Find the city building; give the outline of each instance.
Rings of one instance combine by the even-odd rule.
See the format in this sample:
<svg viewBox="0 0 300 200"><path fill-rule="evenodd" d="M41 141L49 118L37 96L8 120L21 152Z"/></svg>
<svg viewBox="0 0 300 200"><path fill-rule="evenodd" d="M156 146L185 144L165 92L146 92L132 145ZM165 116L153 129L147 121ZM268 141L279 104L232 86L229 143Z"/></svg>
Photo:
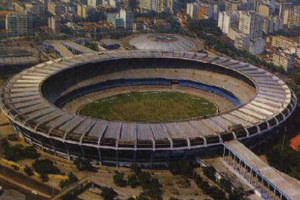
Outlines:
<svg viewBox="0 0 300 200"><path fill-rule="evenodd" d="M197 3L195 2L191 3L187 3L186 14L190 16L192 18L196 18L197 16L198 10L199 8Z"/></svg>
<svg viewBox="0 0 300 200"><path fill-rule="evenodd" d="M266 40L264 38L261 38L252 40L249 41L249 45L248 49L245 50L248 50L250 53L255 54L260 54L264 52L265 48Z"/></svg>
<svg viewBox="0 0 300 200"><path fill-rule="evenodd" d="M263 20L264 22L263 16L260 15L254 12L245 11L241 11L243 12L240 12L239 21L239 25L238 29L243 33L249 35L249 38L252 39L258 39L263 37Z"/></svg>
<svg viewBox="0 0 300 200"><path fill-rule="evenodd" d="M139 9L143 12L147 12L152 10L158 13L165 12L165 11L169 12L173 12L173 8L174 0L140 0L138 5Z"/></svg>
<svg viewBox="0 0 300 200"><path fill-rule="evenodd" d="M13 11L0 11L0 30L5 30L5 26L6 22L5 23L6 19L6 15L12 12Z"/></svg>
<svg viewBox="0 0 300 200"><path fill-rule="evenodd" d="M139 8L141 12L147 12L155 9L153 7L153 2L155 1L151 0L139 0Z"/></svg>
<svg viewBox="0 0 300 200"><path fill-rule="evenodd" d="M173 12L173 6L174 0L156 0L154 1L155 11L159 13L166 11L171 12Z"/></svg>
<svg viewBox="0 0 300 200"><path fill-rule="evenodd" d="M253 39L251 39L249 35L243 33L237 32L236 32L234 36L234 46L239 49L242 49L249 52L253 54L259 54L263 52L264 52L264 48L266 41L265 43L265 39L261 38Z"/></svg>
<svg viewBox="0 0 300 200"><path fill-rule="evenodd" d="M48 27L52 30L54 34L60 33L61 21L59 17L57 16L50 16L48 19Z"/></svg>
<svg viewBox="0 0 300 200"><path fill-rule="evenodd" d="M272 36L272 40L271 45L274 47L280 48L286 52L290 54L297 54L300 59L300 42L297 42L287 37L281 36Z"/></svg>
<svg viewBox="0 0 300 200"><path fill-rule="evenodd" d="M116 19L119 18L119 13L117 12L107 12L107 16L106 14L107 18L107 23L108 23L114 27L115 29L116 25Z"/></svg>
<svg viewBox="0 0 300 200"><path fill-rule="evenodd" d="M292 54L289 54L280 50L275 50L272 55L272 63L275 65L280 66L286 71L288 71L294 68L296 63L296 55Z"/></svg>
<svg viewBox="0 0 300 200"><path fill-rule="evenodd" d="M228 35L230 30L234 25L232 24L238 24L239 17L237 12L227 11L221 11L223 12L219 12L218 22L218 26L222 31L224 33Z"/></svg>
<svg viewBox="0 0 300 200"><path fill-rule="evenodd" d="M239 0L229 0L224 2L225 4L225 10L228 11L236 11L238 10L241 3Z"/></svg>
<svg viewBox="0 0 300 200"><path fill-rule="evenodd" d="M285 3L281 5L280 10L280 14L283 19L283 24L287 26L289 28L295 26L299 26L300 22L300 6L296 6L291 3Z"/></svg>
<svg viewBox="0 0 300 200"><path fill-rule="evenodd" d="M56 5L57 7L56 2L50 1L48 3L47 9L48 7L48 11L53 15L56 15Z"/></svg>
<svg viewBox="0 0 300 200"><path fill-rule="evenodd" d="M266 17L269 17L270 16L272 12L270 6L267 4L262 3L258 3L256 10L256 12Z"/></svg>
<svg viewBox="0 0 300 200"><path fill-rule="evenodd" d="M13 3L12 1L13 8L14 6L14 11L19 12L25 12L25 7L24 6L21 2L15 1Z"/></svg>
<svg viewBox="0 0 300 200"><path fill-rule="evenodd" d="M134 13L132 11L128 10L126 10L122 8L123 9L121 9L119 14L121 19L123 19L125 28L129 30L132 30L133 29L134 19Z"/></svg>
<svg viewBox="0 0 300 200"><path fill-rule="evenodd" d="M220 4L215 2L203 2L198 1L191 3L187 3L187 7L186 12L191 18L205 19L210 18L217 18L220 10Z"/></svg>
<svg viewBox="0 0 300 200"><path fill-rule="evenodd" d="M81 18L85 18L83 19L87 18L88 14L88 6L82 4L78 4L77 7L77 15Z"/></svg>
<svg viewBox="0 0 300 200"><path fill-rule="evenodd" d="M31 14L30 13L22 12L15 12L6 15L6 28L7 34L9 37L28 36L33 34L33 18Z"/></svg>
<svg viewBox="0 0 300 200"><path fill-rule="evenodd" d="M281 17L277 16L273 16L271 17L264 17L263 28L263 32L267 35L271 33L273 33L283 29L283 21Z"/></svg>
<svg viewBox="0 0 300 200"><path fill-rule="evenodd" d="M97 6L97 0L87 0L87 6L90 6L96 8Z"/></svg>

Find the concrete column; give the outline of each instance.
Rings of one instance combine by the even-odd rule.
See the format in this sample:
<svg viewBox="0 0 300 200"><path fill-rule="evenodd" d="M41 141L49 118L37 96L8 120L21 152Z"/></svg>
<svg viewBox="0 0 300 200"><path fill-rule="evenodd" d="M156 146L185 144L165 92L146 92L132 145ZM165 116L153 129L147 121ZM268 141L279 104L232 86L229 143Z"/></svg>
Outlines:
<svg viewBox="0 0 300 200"><path fill-rule="evenodd" d="M116 150L116 167L119 167L119 159L118 150Z"/></svg>
<svg viewBox="0 0 300 200"><path fill-rule="evenodd" d="M284 133L287 133L287 126L285 124L284 129Z"/></svg>
<svg viewBox="0 0 300 200"><path fill-rule="evenodd" d="M154 150L151 154L150 161L150 166L152 169L153 165L153 158Z"/></svg>
<svg viewBox="0 0 300 200"><path fill-rule="evenodd" d="M138 162L136 160L136 150L134 150L134 163Z"/></svg>
<svg viewBox="0 0 300 200"><path fill-rule="evenodd" d="M85 153L83 148L81 144L80 146L83 158L84 156L85 158Z"/></svg>
<svg viewBox="0 0 300 200"><path fill-rule="evenodd" d="M66 150L66 151L68 155L68 159L71 160L71 156L70 155L69 150L66 143L64 143Z"/></svg>

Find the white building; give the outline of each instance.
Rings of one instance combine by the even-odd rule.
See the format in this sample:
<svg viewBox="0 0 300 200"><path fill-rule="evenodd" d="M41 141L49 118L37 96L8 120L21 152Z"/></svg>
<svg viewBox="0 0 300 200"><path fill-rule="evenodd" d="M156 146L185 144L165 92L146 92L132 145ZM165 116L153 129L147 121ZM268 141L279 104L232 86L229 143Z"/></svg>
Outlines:
<svg viewBox="0 0 300 200"><path fill-rule="evenodd" d="M187 3L187 5L186 14L190 16L191 18L195 18L197 15L197 14L199 7L197 3Z"/></svg>
<svg viewBox="0 0 300 200"><path fill-rule="evenodd" d="M55 16L50 16L48 19L48 26L53 32L54 33L56 34L60 32L60 22L61 24L59 17Z"/></svg>
<svg viewBox="0 0 300 200"><path fill-rule="evenodd" d="M239 16L239 25L238 29L243 33L249 35L250 39L252 40L259 39L263 37L263 28L264 20L263 16L260 15L254 12L242 11Z"/></svg>
<svg viewBox="0 0 300 200"><path fill-rule="evenodd" d="M119 19L120 18L124 20L124 24L126 29L131 30L133 29L134 19L134 13L132 11L126 10L122 8L120 11L119 15Z"/></svg>
<svg viewBox="0 0 300 200"><path fill-rule="evenodd" d="M237 12L233 11L234 12L228 11L221 11L223 12L219 12L218 22L218 26L222 31L224 33L228 35L233 24L236 23L237 25L238 21L238 16Z"/></svg>
<svg viewBox="0 0 300 200"><path fill-rule="evenodd" d="M90 6L96 8L97 4L97 0L87 0L87 6Z"/></svg>

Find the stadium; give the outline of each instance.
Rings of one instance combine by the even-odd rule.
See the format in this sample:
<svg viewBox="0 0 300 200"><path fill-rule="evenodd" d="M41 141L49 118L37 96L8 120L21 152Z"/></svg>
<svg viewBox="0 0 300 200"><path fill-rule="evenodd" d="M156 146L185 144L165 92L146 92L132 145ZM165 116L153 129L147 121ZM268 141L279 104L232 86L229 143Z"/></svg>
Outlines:
<svg viewBox="0 0 300 200"><path fill-rule="evenodd" d="M160 165L174 159L193 158L200 153L207 153L222 146L224 142L235 139L245 141L271 134L286 122L295 109L297 101L296 97L286 84L276 76L265 70L252 65L231 59L201 53L174 51L146 51L135 50L131 51L109 51L98 53L83 54L70 57L66 57L40 64L23 71L12 78L1 88L1 109L10 120L17 132L23 135L24 139L29 142L57 155L72 159L79 157L85 157L104 164L128 165L132 163L138 163L142 165ZM217 107L217 111L209 114L162 121L109 120L82 115L78 110L89 103L104 98L132 91L138 92L153 91L175 91L203 98Z"/></svg>

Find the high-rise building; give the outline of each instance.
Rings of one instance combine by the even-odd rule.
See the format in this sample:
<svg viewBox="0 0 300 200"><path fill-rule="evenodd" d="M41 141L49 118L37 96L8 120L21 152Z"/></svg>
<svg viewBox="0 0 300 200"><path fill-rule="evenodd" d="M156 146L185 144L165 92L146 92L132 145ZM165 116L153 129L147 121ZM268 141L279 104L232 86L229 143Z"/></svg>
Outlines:
<svg viewBox="0 0 300 200"><path fill-rule="evenodd" d="M218 26L222 31L223 33L228 34L229 34L230 28L232 28L233 24L238 24L238 13L234 11L221 11L223 12L219 12L218 22Z"/></svg>
<svg viewBox="0 0 300 200"><path fill-rule="evenodd" d="M265 39L261 38L255 39L250 39L249 35L241 33L239 33L235 36L234 45L235 47L239 49L243 49L253 54L259 54L263 52L264 50L265 43Z"/></svg>
<svg viewBox="0 0 300 200"><path fill-rule="evenodd" d="M31 14L30 13L22 12L15 12L6 15L6 27L7 35L11 37L26 36L32 35L33 33L33 18Z"/></svg>
<svg viewBox="0 0 300 200"><path fill-rule="evenodd" d="M195 18L202 19L213 18L217 18L220 9L220 5L219 3L211 2L205 2L195 1L197 2L189 3L187 4L187 8L186 12L190 17Z"/></svg>
<svg viewBox="0 0 300 200"><path fill-rule="evenodd" d="M269 5L261 3L258 3L256 10L256 12L266 17L269 17L272 13L272 11Z"/></svg>
<svg viewBox="0 0 300 200"><path fill-rule="evenodd" d="M272 40L271 45L274 47L278 47L286 52L290 54L296 54L300 53L299 51L298 53L299 45L300 47L300 42L297 42L287 37L281 36L272 36Z"/></svg>
<svg viewBox="0 0 300 200"><path fill-rule="evenodd" d="M291 27L295 26L299 26L300 22L300 7L299 5L297 6L291 3L282 3L280 7L280 15L283 19L283 25L285 25L290 28Z"/></svg>
<svg viewBox="0 0 300 200"><path fill-rule="evenodd" d="M78 4L77 7L77 15L81 18L87 18L87 6L82 4Z"/></svg>
<svg viewBox="0 0 300 200"><path fill-rule="evenodd" d="M124 25L126 29L131 30L133 29L134 19L134 13L132 11L128 10L126 10L122 8L120 11L119 15L120 15L119 17L124 20Z"/></svg>
<svg viewBox="0 0 300 200"><path fill-rule="evenodd" d="M263 37L263 25L264 21L263 16L254 12L242 11L244 12L240 12L239 25L238 29L243 33L249 35L250 40L254 39L258 39Z"/></svg>
<svg viewBox="0 0 300 200"><path fill-rule="evenodd" d="M48 7L47 5L48 10L52 15L56 15L56 3L52 1L49 1L48 3Z"/></svg>
<svg viewBox="0 0 300 200"><path fill-rule="evenodd" d="M187 3L187 5L186 14L190 16L191 18L195 18L197 15L197 13L199 8L197 3Z"/></svg>
<svg viewBox="0 0 300 200"><path fill-rule="evenodd" d="M139 6L138 6L141 12L147 12L153 10L154 10L153 5L153 0L139 0Z"/></svg>
<svg viewBox="0 0 300 200"><path fill-rule="evenodd" d="M225 10L228 11L237 11L241 2L237 0L227 0L229 1L225 1Z"/></svg>
<svg viewBox="0 0 300 200"><path fill-rule="evenodd" d="M152 10L158 13L165 12L165 11L169 12L173 12L173 8L174 0L139 0L139 3L138 8L143 12L151 11Z"/></svg>
<svg viewBox="0 0 300 200"><path fill-rule="evenodd" d="M268 34L279 31L279 30L283 29L283 21L281 17L277 16L273 16L271 17L264 17L263 30L265 34Z"/></svg>
<svg viewBox="0 0 300 200"><path fill-rule="evenodd" d="M90 6L96 8L97 4L97 0L87 0L87 6Z"/></svg>
<svg viewBox="0 0 300 200"><path fill-rule="evenodd" d="M279 50L278 51L274 51L272 56L272 60L273 64L279 66L283 67L284 70L287 71L294 68L296 63L296 56L293 54L289 54Z"/></svg>
<svg viewBox="0 0 300 200"><path fill-rule="evenodd" d="M48 26L53 32L54 33L56 34L60 32L60 18L56 16L50 16L48 19Z"/></svg>
<svg viewBox="0 0 300 200"><path fill-rule="evenodd" d="M44 4L38 1L34 2L32 2L32 8L31 12L37 17L41 19L44 19L46 15L46 9Z"/></svg>
<svg viewBox="0 0 300 200"><path fill-rule="evenodd" d="M19 12L25 12L25 9L24 5L19 2L12 2L13 8L14 6L14 11Z"/></svg>

